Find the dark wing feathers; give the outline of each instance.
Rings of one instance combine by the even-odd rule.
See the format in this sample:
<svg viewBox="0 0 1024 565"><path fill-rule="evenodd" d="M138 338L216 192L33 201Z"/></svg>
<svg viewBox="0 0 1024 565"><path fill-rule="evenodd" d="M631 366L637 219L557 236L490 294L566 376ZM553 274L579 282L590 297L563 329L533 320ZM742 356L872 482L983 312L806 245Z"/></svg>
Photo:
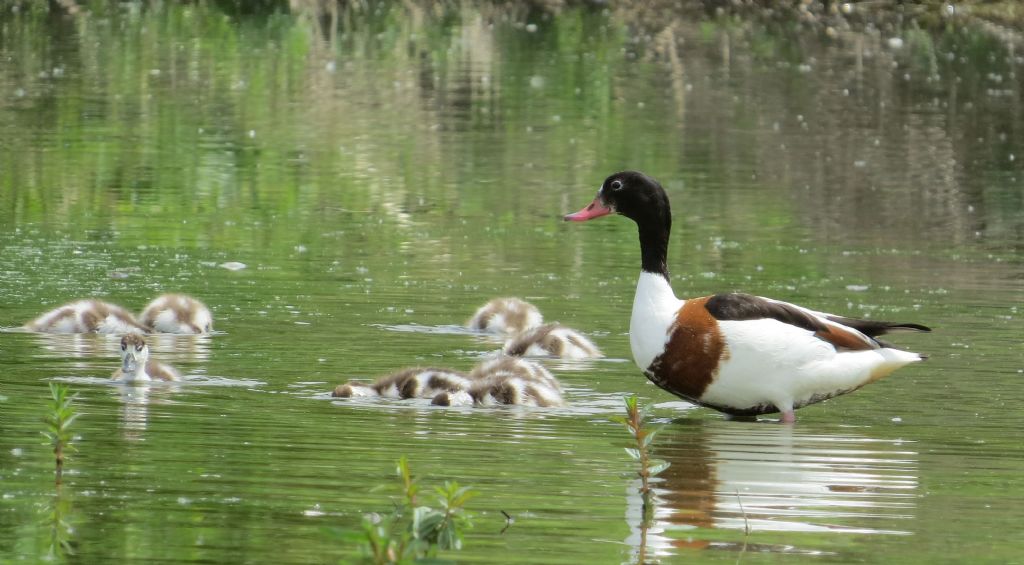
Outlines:
<svg viewBox="0 0 1024 565"><path fill-rule="evenodd" d="M706 303L705 307L712 316L719 320L733 320L738 321L770 318L814 332L825 331L829 328L823 322L806 312L789 304L770 301L760 297L739 293L723 293L712 296Z"/></svg>
<svg viewBox="0 0 1024 565"><path fill-rule="evenodd" d="M831 321L853 328L871 337L879 336L894 330L908 330L926 332L930 332L931 328L919 324L909 323L895 323L880 321L866 320L837 316L830 315L826 317Z"/></svg>
<svg viewBox="0 0 1024 565"><path fill-rule="evenodd" d="M724 293L710 297L706 303L706 308L711 315L719 320L733 320L738 321L770 318L814 332L817 337L831 343L838 348L860 350L887 345L873 338L891 331L903 329L927 332L931 329L923 325L908 323L895 323L865 320L838 316L826 315L826 319L843 327L831 326L812 314L790 304L768 300L760 297L739 293Z"/></svg>

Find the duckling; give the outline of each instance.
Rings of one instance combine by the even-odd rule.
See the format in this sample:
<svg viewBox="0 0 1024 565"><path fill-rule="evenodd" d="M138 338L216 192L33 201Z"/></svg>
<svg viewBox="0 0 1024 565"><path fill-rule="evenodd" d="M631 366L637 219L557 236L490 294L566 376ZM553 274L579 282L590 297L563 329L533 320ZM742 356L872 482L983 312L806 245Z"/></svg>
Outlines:
<svg viewBox="0 0 1024 565"><path fill-rule="evenodd" d="M147 305L140 316L141 323L155 332L177 334L202 334L212 332L212 313L202 302L188 295L171 293L159 296Z"/></svg>
<svg viewBox="0 0 1024 565"><path fill-rule="evenodd" d="M149 349L143 337L137 334L127 334L121 338L122 366L114 372L111 379L129 383L147 382L152 380L167 381L175 381L179 379L179 375L177 371L168 365L149 359Z"/></svg>
<svg viewBox="0 0 1024 565"><path fill-rule="evenodd" d="M493 299L478 309L466 325L471 329L494 333L501 333L513 335L541 325L544 318L535 306L518 298L510 297Z"/></svg>
<svg viewBox="0 0 1024 565"><path fill-rule="evenodd" d="M51 333L101 333L105 334L130 333L145 333L146 329L134 317L129 311L117 305L95 299L85 299L71 302L45 313L33 320L26 323L23 327L29 331Z"/></svg>
<svg viewBox="0 0 1024 565"><path fill-rule="evenodd" d="M588 339L574 330L556 323L550 323L527 331L512 338L505 344L503 351L506 355L515 356L553 356L572 359L582 359L603 357L602 352Z"/></svg>
<svg viewBox="0 0 1024 565"><path fill-rule="evenodd" d="M382 397L406 399L411 398L429 398L439 393L468 389L471 382L466 374L450 369L412 367L403 369L378 379L370 384L351 382L337 386L332 393L332 397Z"/></svg>
<svg viewBox="0 0 1024 565"><path fill-rule="evenodd" d="M432 400L433 405L448 406L467 405L471 404L484 406L493 405L518 405L544 407L565 406L562 396L562 387L555 377L541 365L519 358L503 355L483 362L472 370L469 377L472 384L465 390L439 392Z"/></svg>

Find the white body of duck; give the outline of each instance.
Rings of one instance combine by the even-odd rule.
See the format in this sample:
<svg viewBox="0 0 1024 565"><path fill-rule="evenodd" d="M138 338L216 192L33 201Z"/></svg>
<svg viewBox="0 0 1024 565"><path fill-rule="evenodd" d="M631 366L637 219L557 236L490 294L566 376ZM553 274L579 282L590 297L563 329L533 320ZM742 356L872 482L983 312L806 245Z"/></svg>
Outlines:
<svg viewBox="0 0 1024 565"><path fill-rule="evenodd" d="M616 212L636 220L640 233L642 264L630 322L630 344L635 361L649 379L662 388L685 399L733 415L754 415L781 411L784 422L795 421L794 409L849 392L883 377L904 365L923 360L921 355L891 348L874 338L888 331L902 329L929 331L925 326L860 320L822 313L784 302L738 293L727 293L680 301L671 289L665 263L671 219L667 196L657 182L637 172L622 172L607 178L594 201L580 212L566 216L566 220L584 221Z"/></svg>
<svg viewBox="0 0 1024 565"><path fill-rule="evenodd" d="M155 333L186 334L199 334L210 333L213 328L212 314L206 305L191 296L171 293L162 295L150 302L145 308L139 318L141 324Z"/></svg>
<svg viewBox="0 0 1024 565"><path fill-rule="evenodd" d="M469 377L472 384L466 390L440 393L434 397L431 404L444 406L475 405L481 406L502 405L516 405L541 407L564 406L561 385L547 369L536 363L519 358L502 355L478 364L471 372Z"/></svg>
<svg viewBox="0 0 1024 565"><path fill-rule="evenodd" d="M515 356L552 356L569 359L586 359L603 357L601 351L587 338L575 330L556 323L550 323L528 330L512 338L505 344L503 351L506 355Z"/></svg>
<svg viewBox="0 0 1024 565"><path fill-rule="evenodd" d="M86 299L68 303L45 313L24 325L25 329L36 332L55 333L97 333L108 334L145 333L146 329L134 317L129 311L117 305L94 299Z"/></svg>
<svg viewBox="0 0 1024 565"><path fill-rule="evenodd" d="M466 374L450 369L412 367L404 369L378 379L372 383L350 382L336 387L332 393L333 397L347 398L354 397L380 397L405 399L412 398L431 398L440 393L467 390L472 382Z"/></svg>
<svg viewBox="0 0 1024 565"><path fill-rule="evenodd" d="M143 337L137 334L128 334L121 338L121 346L122 366L114 372L111 379L130 384L135 384L153 381L175 381L180 378L178 372L168 365L149 359L149 349Z"/></svg>
<svg viewBox="0 0 1024 565"><path fill-rule="evenodd" d="M478 309L466 324L471 329L493 333L516 334L540 326L543 322L543 317L535 306L518 298L510 297L493 299Z"/></svg>

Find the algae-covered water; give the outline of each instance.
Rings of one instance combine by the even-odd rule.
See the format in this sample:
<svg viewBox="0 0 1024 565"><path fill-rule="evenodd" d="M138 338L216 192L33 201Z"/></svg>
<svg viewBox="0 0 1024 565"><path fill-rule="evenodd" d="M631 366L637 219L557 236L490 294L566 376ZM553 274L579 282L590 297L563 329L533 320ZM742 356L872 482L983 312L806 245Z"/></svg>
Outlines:
<svg viewBox="0 0 1024 565"><path fill-rule="evenodd" d="M265 3L244 14L215 2L149 4L96 1L76 9L0 8L0 326L12 328L73 298L98 297L137 311L162 292L185 292L204 300L215 313L215 335L153 339L154 355L187 375L176 386L118 387L105 380L118 365L117 337L0 332L0 561L286 563L348 561L360 553L331 530L357 530L364 515L392 508L395 463L403 454L426 487L454 479L479 491L459 562L610 563L633 562L640 542L640 504L622 427L608 420L635 393L664 427L651 449L673 465L657 481L657 513L645 542L659 562L1019 562L1024 554L1024 347L1024 138L1020 47L965 22L934 31L914 26L829 32L681 12L652 13L597 4L545 9L527 5L367 3L331 10L295 2L291 11ZM629 358L628 319L639 262L634 225L620 218L569 226L560 217L588 203L605 175L627 168L645 171L667 187L676 219L668 264L680 297L737 289L840 314L928 324L934 333L897 335L893 342L931 357L858 392L800 410L796 426L734 421L671 397L647 383ZM339 401L326 395L336 384L415 364L468 369L501 343L458 328L480 304L495 296L519 296L592 338L609 356L596 361L542 361L566 386L567 409L438 409L419 402ZM41 421L52 381L70 383L81 417L59 497Z"/></svg>

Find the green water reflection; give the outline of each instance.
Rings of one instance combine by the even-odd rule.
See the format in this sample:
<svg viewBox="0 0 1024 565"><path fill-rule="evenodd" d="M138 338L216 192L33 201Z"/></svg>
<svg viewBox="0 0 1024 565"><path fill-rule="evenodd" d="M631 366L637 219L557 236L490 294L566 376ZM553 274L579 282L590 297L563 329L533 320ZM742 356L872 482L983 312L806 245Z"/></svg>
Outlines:
<svg viewBox="0 0 1024 565"><path fill-rule="evenodd" d="M637 393L667 426L654 450L673 465L664 475L652 544L662 562L713 561L907 561L1020 559L1024 538L1011 526L1024 520L1024 450L1020 443L1024 323L1024 136L1019 53L968 25L934 33L917 28L828 35L776 25L602 6L564 7L382 4L318 11L302 2L243 13L211 3L148 5L95 1L74 16L28 4L0 12L0 323L12 327L70 299L95 295L137 311L162 291L194 293L214 310L218 335L157 339L153 353L189 376L179 386L124 389L104 381L117 365L117 338L0 333L0 560L35 561L54 551L69 561L321 562L354 558L326 529L356 527L367 512L386 511L394 463L403 454L429 484L453 478L482 493L469 506L479 514L459 561L525 563L628 562L635 553L639 510L621 429L606 420L626 393ZM641 169L664 181L677 218L668 264L680 297L738 289L840 313L927 323L937 332L895 340L932 358L854 394L802 410L796 428L734 422L677 401L647 384L630 361L626 328L638 264L635 227L621 220L566 227L559 217L589 201L602 178L621 168ZM594 338L610 358L592 362L545 362L567 387L566 410L435 410L420 404L331 402L324 393L340 382L419 363L467 369L499 343L452 329L490 297L514 294ZM57 496L39 425L52 379L67 380L80 395L79 446Z"/></svg>

